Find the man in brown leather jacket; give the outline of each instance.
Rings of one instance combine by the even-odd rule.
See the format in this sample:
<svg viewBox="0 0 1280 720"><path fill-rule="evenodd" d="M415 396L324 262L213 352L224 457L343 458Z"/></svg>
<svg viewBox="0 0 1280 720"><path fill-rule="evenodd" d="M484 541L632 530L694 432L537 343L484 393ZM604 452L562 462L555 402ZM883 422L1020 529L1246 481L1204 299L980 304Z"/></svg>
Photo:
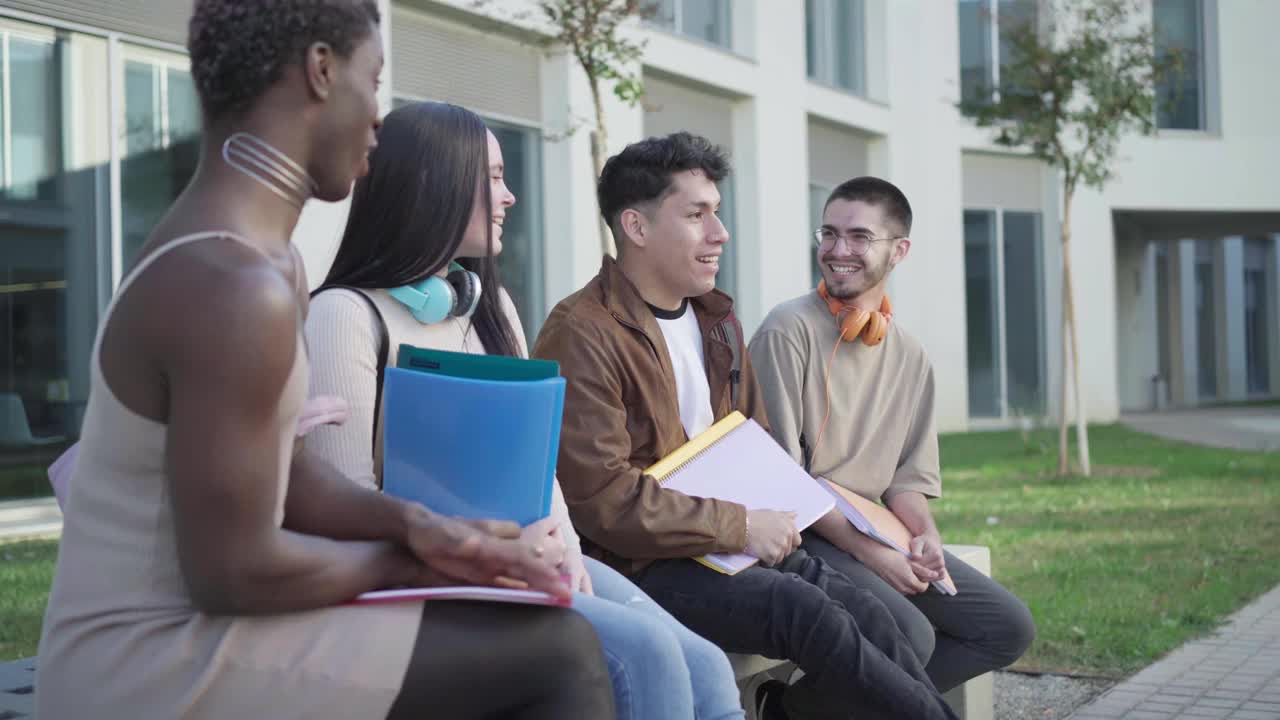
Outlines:
<svg viewBox="0 0 1280 720"><path fill-rule="evenodd" d="M642 471L735 408L767 426L763 403L728 295L714 288L719 259L728 236L718 216L720 197L716 186L730 171L724 152L701 137L680 133L632 144L606 163L597 187L601 210L617 241L619 260L605 257L599 275L555 307L539 335L533 355L558 361L567 385L557 473L585 550L620 569L687 626L730 651L794 660L806 676L784 693L765 698L764 718L847 718L854 708L872 704L888 718L954 718L881 601L799 548L800 538L790 513L747 509L735 503L690 497L665 488ZM746 551L762 563L732 576L717 573L689 559L707 553Z"/></svg>

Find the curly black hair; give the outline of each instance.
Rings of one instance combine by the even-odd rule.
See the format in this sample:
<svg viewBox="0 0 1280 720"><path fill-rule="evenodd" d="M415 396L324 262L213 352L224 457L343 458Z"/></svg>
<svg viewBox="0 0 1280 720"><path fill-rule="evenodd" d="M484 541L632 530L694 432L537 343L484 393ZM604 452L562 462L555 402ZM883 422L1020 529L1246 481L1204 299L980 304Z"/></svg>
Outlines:
<svg viewBox="0 0 1280 720"><path fill-rule="evenodd" d="M691 170L700 170L712 181L718 183L730 174L731 168L727 153L720 147L711 143L707 138L682 131L663 137L651 137L629 145L606 162L600 176L597 187L599 208L606 223L617 232L616 222L623 210L659 200L671 190L673 173Z"/></svg>
<svg viewBox="0 0 1280 720"><path fill-rule="evenodd" d="M328 43L340 56L346 57L380 20L376 0L196 0L189 26L188 47L192 75L207 119L214 120L244 111L281 77L284 66L302 60L306 49L316 42Z"/></svg>

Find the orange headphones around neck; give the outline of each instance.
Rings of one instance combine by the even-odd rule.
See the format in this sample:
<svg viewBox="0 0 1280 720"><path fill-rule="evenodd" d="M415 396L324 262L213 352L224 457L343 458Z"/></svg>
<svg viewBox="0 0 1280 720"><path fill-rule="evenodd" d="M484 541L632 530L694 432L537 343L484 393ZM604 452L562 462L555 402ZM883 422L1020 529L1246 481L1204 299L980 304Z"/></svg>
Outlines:
<svg viewBox="0 0 1280 720"><path fill-rule="evenodd" d="M834 317L841 332L840 338L847 342L853 342L859 339L867 346L875 346L882 342L887 332L892 316L892 306L887 295L883 296L879 311L868 311L846 303L839 299L829 296L824 280L819 283L817 291Z"/></svg>

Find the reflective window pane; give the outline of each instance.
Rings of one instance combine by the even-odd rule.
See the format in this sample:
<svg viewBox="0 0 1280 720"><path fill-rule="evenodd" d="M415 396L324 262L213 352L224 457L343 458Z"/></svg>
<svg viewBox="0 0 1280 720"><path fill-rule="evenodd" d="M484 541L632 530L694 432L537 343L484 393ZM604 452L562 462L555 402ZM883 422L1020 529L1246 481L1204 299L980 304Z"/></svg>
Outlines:
<svg viewBox="0 0 1280 720"><path fill-rule="evenodd" d="M516 204L507 210L503 228L503 248L498 260L503 282L516 306L525 330L527 340L531 346L541 325L544 313L543 287L542 283L544 242L541 188L541 135L537 130L485 120L502 147L507 185L516 198Z"/></svg>
<svg viewBox="0 0 1280 720"><path fill-rule="evenodd" d="M161 145L161 110L159 106L160 89L156 69L151 63L128 61L125 65L125 114L126 154L131 155L148 151Z"/></svg>
<svg viewBox="0 0 1280 720"><path fill-rule="evenodd" d="M959 20L960 78L962 98L966 100L979 100L983 90L990 90L995 82L992 64L992 16L989 0L959 0Z"/></svg>
<svg viewBox="0 0 1280 720"><path fill-rule="evenodd" d="M680 0L681 4L682 32L710 43L727 47L731 45L729 0Z"/></svg>
<svg viewBox="0 0 1280 720"><path fill-rule="evenodd" d="M177 143L197 137L201 130L201 116L198 97L189 71L169 67L167 71L167 91L168 135L171 143Z"/></svg>
<svg viewBox="0 0 1280 720"><path fill-rule="evenodd" d="M999 417L1001 413L1000 401L999 332L995 212L988 211L964 211L964 228L966 308L968 346L969 413L974 417Z"/></svg>
<svg viewBox="0 0 1280 720"><path fill-rule="evenodd" d="M727 48L732 46L731 21L731 6L729 0L655 0L643 6L647 21L657 26Z"/></svg>
<svg viewBox="0 0 1280 720"><path fill-rule="evenodd" d="M1005 336L1007 379L1007 410L1010 415L1038 416L1044 413L1044 354L1042 248L1039 213L1005 211L1003 215L1003 251L1005 294Z"/></svg>
<svg viewBox="0 0 1280 720"><path fill-rule="evenodd" d="M130 59L125 62L125 138L121 161L121 200L124 267L130 267L154 226L191 179L197 165L200 116L198 100L188 71L166 61L155 59ZM182 62L180 56L174 56L172 63Z"/></svg>
<svg viewBox="0 0 1280 720"><path fill-rule="evenodd" d="M716 287L736 298L737 292L737 238L735 234L736 223L735 188L732 174L718 185L718 189L721 194L721 203L719 215L721 221L729 235L729 241L723 246L719 269L716 280Z"/></svg>
<svg viewBox="0 0 1280 720"><path fill-rule="evenodd" d="M1173 129L1203 129L1202 117L1203 9L1200 0L1153 0L1153 26L1157 57L1167 57L1172 50L1181 53L1182 64L1181 71L1167 78L1157 86L1157 123L1159 127Z"/></svg>
<svg viewBox="0 0 1280 720"><path fill-rule="evenodd" d="M822 275L817 257L817 249L813 237L813 231L821 226L824 208L827 199L832 189L811 183L809 187L809 217L811 221L804 229L804 246L810 258L811 274L811 287L816 288L822 279Z"/></svg>
<svg viewBox="0 0 1280 720"><path fill-rule="evenodd" d="M672 30L676 30L676 0L657 0L648 5L647 10L648 14L648 20L654 24Z"/></svg>
<svg viewBox="0 0 1280 720"><path fill-rule="evenodd" d="M6 144L10 163L7 193L10 198L51 202L58 199L57 172L60 162L61 139L57 131L60 126L60 83L57 44L10 35L7 74L11 112L9 135Z"/></svg>
<svg viewBox="0 0 1280 720"><path fill-rule="evenodd" d="M834 84L855 94L864 94L864 3L860 0L833 1L834 7L831 50L833 54Z"/></svg>
<svg viewBox="0 0 1280 720"><path fill-rule="evenodd" d="M824 35L822 26L824 22L822 11L828 0L805 0L806 26L806 63L807 73L810 78L819 79L821 64L820 58L823 50L823 39Z"/></svg>
<svg viewBox="0 0 1280 720"><path fill-rule="evenodd" d="M816 81L860 95L865 94L865 4L863 0L807 0L806 5L806 35L808 76Z"/></svg>
<svg viewBox="0 0 1280 720"><path fill-rule="evenodd" d="M95 122L106 117L105 96L90 92L91 85L105 81L106 42L70 33L58 34L46 28L18 31L0 19L0 40L9 44L9 63L0 66L0 97L9 96L9 126L0 125L0 157L9 160L6 172L0 173L0 500L51 495L45 469L77 437L88 395L89 360L109 258L108 153L95 145Z"/></svg>
<svg viewBox="0 0 1280 720"><path fill-rule="evenodd" d="M1012 85L1003 70L1019 60L1010 38L1025 28L1034 27L1037 21L1037 0L999 0L998 8L999 44L999 60L1001 71L1001 85L1008 88Z"/></svg>
<svg viewBox="0 0 1280 720"><path fill-rule="evenodd" d="M1270 392L1268 334L1277 331L1268 311L1266 265L1267 241L1250 237L1246 241L1244 270L1245 320L1245 342L1247 389L1250 394L1266 394Z"/></svg>

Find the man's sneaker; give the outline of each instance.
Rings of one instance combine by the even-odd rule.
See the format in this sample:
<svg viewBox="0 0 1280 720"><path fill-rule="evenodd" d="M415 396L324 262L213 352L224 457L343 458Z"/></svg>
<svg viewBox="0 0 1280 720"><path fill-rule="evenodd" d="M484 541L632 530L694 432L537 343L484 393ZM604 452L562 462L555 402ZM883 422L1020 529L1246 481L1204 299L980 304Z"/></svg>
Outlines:
<svg viewBox="0 0 1280 720"><path fill-rule="evenodd" d="M767 680L757 688L755 698L756 717L760 720L787 720L787 716L782 706L782 697L788 685L778 680Z"/></svg>

